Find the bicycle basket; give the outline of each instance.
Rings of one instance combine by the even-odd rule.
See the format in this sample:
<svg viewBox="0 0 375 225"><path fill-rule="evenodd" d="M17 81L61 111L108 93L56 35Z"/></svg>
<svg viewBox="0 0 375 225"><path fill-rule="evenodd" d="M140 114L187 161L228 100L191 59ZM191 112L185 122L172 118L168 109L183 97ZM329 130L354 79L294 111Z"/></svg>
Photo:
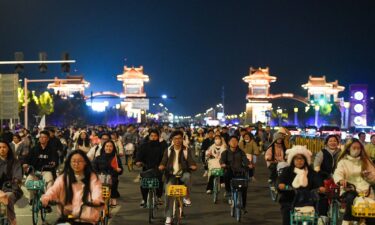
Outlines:
<svg viewBox="0 0 375 225"><path fill-rule="evenodd" d="M187 195L187 187L183 185L169 185L168 189L167 190L167 196L176 197L183 197Z"/></svg>
<svg viewBox="0 0 375 225"><path fill-rule="evenodd" d="M112 179L111 175L107 174L104 174L102 173L98 175L99 179L103 185L112 185Z"/></svg>
<svg viewBox="0 0 375 225"><path fill-rule="evenodd" d="M355 218L356 217L375 218L375 204L373 200L365 197L357 197L354 201L354 203L352 207L352 214Z"/></svg>
<svg viewBox="0 0 375 225"><path fill-rule="evenodd" d="M311 222L312 224L316 224L313 222L317 221L318 217L315 211L314 207L310 206L306 206L304 207L298 207L294 208L294 210L290 212L291 224L300 224L303 222Z"/></svg>
<svg viewBox="0 0 375 225"><path fill-rule="evenodd" d="M30 180L28 181L27 181L25 185L28 190L44 190L45 184L44 180Z"/></svg>
<svg viewBox="0 0 375 225"><path fill-rule="evenodd" d="M159 186L159 180L156 178L142 178L141 181L141 187L147 189L151 189L160 187Z"/></svg>
<svg viewBox="0 0 375 225"><path fill-rule="evenodd" d="M0 217L5 218L7 217L7 205L6 205L2 203L0 203Z"/></svg>
<svg viewBox="0 0 375 225"><path fill-rule="evenodd" d="M232 178L231 183L232 190L233 189L242 189L247 188L248 184L248 180L243 178Z"/></svg>
<svg viewBox="0 0 375 225"><path fill-rule="evenodd" d="M109 199L110 197L110 195L111 191L109 186L103 185L102 188L102 197L105 199Z"/></svg>
<svg viewBox="0 0 375 225"><path fill-rule="evenodd" d="M211 176L223 176L224 174L224 170L219 168L214 168L216 169L213 169L209 172L211 172Z"/></svg>

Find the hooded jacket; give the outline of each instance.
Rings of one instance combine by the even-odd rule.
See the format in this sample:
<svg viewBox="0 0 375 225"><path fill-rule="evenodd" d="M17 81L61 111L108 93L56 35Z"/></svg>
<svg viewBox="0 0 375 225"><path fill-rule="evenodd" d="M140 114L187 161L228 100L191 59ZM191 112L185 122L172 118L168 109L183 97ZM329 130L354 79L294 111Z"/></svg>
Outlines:
<svg viewBox="0 0 375 225"><path fill-rule="evenodd" d="M190 167L194 165L195 166L196 166L196 162L195 162L191 153L185 146L181 146L181 151L179 151L179 157L178 155L179 163L183 172L191 172ZM175 153L174 146L170 146L166 152L165 150L162 160L160 164L166 167L166 174L167 178L173 174L173 166L175 157Z"/></svg>

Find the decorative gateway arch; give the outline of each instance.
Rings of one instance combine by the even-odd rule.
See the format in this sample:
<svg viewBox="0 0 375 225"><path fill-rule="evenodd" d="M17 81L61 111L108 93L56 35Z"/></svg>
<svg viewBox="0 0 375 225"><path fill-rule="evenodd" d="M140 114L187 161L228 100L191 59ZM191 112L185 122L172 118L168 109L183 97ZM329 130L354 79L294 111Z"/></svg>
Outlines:
<svg viewBox="0 0 375 225"><path fill-rule="evenodd" d="M250 67L249 75L245 76L243 79L244 82L248 83L249 91L246 97L248 101L246 105L246 116L247 114L246 122L250 123L263 122L267 122L267 112L270 112L272 108L272 103L270 103L270 100L284 98L293 99L308 105L308 100L305 98L296 95L292 93L270 94L270 84L277 80L277 76L270 76L269 71L269 67L263 68L254 69L253 67Z"/></svg>

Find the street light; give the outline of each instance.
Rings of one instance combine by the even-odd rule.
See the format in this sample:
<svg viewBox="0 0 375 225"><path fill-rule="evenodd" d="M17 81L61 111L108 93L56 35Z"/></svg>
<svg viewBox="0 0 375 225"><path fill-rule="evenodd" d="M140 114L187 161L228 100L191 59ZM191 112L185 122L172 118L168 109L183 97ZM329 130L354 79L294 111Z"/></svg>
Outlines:
<svg viewBox="0 0 375 225"><path fill-rule="evenodd" d="M168 97L168 96L164 94L160 97L162 97L162 99L167 99Z"/></svg>

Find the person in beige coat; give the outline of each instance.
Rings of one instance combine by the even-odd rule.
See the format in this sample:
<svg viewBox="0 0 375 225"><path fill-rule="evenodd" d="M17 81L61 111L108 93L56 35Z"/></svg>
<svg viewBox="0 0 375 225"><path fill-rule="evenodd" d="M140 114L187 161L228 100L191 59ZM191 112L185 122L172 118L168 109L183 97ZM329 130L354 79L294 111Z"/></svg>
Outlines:
<svg viewBox="0 0 375 225"><path fill-rule="evenodd" d="M335 183L339 183L340 186L347 187L348 183L352 184L356 187L356 191L352 190L345 192L346 203L346 207L345 212L343 217L343 221L342 225L348 225L352 223L352 221L358 221L358 218L352 216L352 207L354 200L358 195L358 193L362 193L374 199L374 195L370 185L364 178L366 175L366 171L367 163L370 163L370 161L361 142L357 139L353 139L348 142L338 160L338 164L333 176ZM367 219L367 224L374 224L374 220Z"/></svg>

